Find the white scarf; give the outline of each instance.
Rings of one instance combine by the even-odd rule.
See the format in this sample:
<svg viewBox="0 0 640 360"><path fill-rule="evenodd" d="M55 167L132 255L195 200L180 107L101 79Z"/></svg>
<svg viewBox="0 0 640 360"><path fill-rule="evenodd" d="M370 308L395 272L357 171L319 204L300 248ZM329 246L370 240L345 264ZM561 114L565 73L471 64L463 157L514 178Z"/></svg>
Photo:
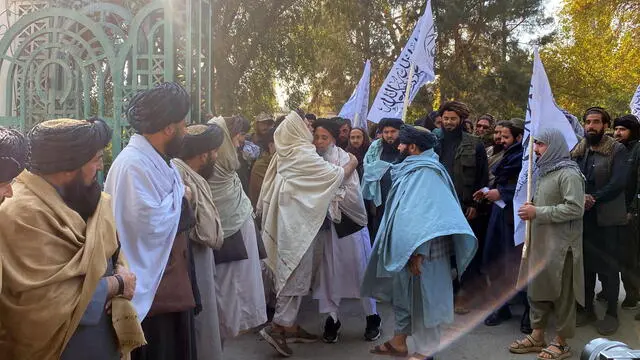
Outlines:
<svg viewBox="0 0 640 360"><path fill-rule="evenodd" d="M137 275L136 291L132 301L141 321L145 318L151 306L166 266L177 231L180 218L185 187L179 173L173 165L170 166L144 137L136 134L130 140L128 144L115 160L110 168L105 184L105 191L111 195L114 215L122 249L129 263L131 271Z"/></svg>
<svg viewBox="0 0 640 360"><path fill-rule="evenodd" d="M329 215L332 221L339 223L342 221L342 212L357 224L361 226L367 226L368 219L360 185L360 180L355 170L349 177L344 180L338 191L331 201L329 208ZM321 156L327 161L332 164L339 166L345 166L350 160L349 154L338 146L333 145Z"/></svg>
<svg viewBox="0 0 640 360"><path fill-rule="evenodd" d="M262 215L263 239L268 256L266 263L275 274L276 291L279 293L311 244L325 219L331 199L334 197L344 177L344 171L341 167L331 164L318 155L312 141L311 133L302 120L295 112L291 112L276 130L274 137L276 152L266 172L257 207L257 212Z"/></svg>
<svg viewBox="0 0 640 360"><path fill-rule="evenodd" d="M253 211L253 207L248 197L244 192L242 184L236 171L240 165L237 150L233 143L225 121L223 117L218 117L209 121L209 124L215 124L221 127L224 132L224 140L222 145L218 151L218 156L216 160L214 173L208 181L213 196L213 200L220 214L225 239L238 231L242 226L252 215Z"/></svg>

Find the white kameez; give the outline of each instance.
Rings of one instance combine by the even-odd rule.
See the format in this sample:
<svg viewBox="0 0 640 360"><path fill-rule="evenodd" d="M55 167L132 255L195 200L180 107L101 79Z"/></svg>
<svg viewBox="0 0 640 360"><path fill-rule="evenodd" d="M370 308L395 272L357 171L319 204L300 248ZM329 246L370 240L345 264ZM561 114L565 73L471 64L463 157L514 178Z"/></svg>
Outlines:
<svg viewBox="0 0 640 360"><path fill-rule="evenodd" d="M240 229L249 259L219 264L216 265L216 292L218 305L221 337L225 339L233 338L243 331L259 326L267 321L265 298L261 266L259 257L254 219L250 217L245 222Z"/></svg>
<svg viewBox="0 0 640 360"><path fill-rule="evenodd" d="M323 255L313 288L313 299L329 299L337 303L344 298L360 298L360 287L371 253L371 245L367 227L351 235L338 239L333 223L330 230L322 230L317 236L322 237Z"/></svg>

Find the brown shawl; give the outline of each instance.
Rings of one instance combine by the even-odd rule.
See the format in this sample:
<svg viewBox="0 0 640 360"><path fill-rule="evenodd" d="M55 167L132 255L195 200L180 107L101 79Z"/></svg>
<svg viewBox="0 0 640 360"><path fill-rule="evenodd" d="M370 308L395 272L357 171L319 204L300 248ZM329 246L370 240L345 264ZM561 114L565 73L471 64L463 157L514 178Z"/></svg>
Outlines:
<svg viewBox="0 0 640 360"><path fill-rule="evenodd" d="M0 209L0 218L4 219L0 231L0 251L4 256L4 290L0 296L0 313L2 317L0 345L0 353L10 359L57 360L75 331L86 308L118 245L109 195L103 194L95 214L86 223L79 214L68 207L53 187L41 177L25 171L17 179L14 189L14 197L6 201ZM145 343L144 336L131 303L123 298L114 298L112 310L112 319L123 354ZM118 263L127 266L121 255Z"/></svg>
<svg viewBox="0 0 640 360"><path fill-rule="evenodd" d="M273 156L266 151L255 161L251 171L249 187L249 197L255 209L257 204L260 192L265 175L268 168L271 160Z"/></svg>
<svg viewBox="0 0 640 360"><path fill-rule="evenodd" d="M616 142L613 138L605 134L599 144L595 146L590 147L588 143L586 138L582 139L571 152L571 156L574 160L579 157L584 157L586 153L589 148L593 151L601 154L608 157L612 156Z"/></svg>

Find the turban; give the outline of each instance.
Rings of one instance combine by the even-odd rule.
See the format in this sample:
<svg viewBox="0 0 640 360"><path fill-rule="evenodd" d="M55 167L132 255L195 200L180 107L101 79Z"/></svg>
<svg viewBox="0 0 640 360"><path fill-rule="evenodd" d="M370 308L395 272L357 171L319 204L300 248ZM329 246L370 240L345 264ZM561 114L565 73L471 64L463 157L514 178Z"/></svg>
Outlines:
<svg viewBox="0 0 640 360"><path fill-rule="evenodd" d="M206 125L192 125L186 128L186 133L183 142L180 158L184 160L193 158L195 156L209 152L220 147L224 139L224 133L222 128L215 124L208 124Z"/></svg>
<svg viewBox="0 0 640 360"><path fill-rule="evenodd" d="M263 112L256 116L255 121L258 122L263 122L267 121L274 122L274 117L269 114L265 113L267 112Z"/></svg>
<svg viewBox="0 0 640 360"><path fill-rule="evenodd" d="M31 150L31 159L29 168L32 172L45 175L60 172L77 170L90 161L97 153L108 145L112 136L112 130L102 119L95 118L88 120L61 119L46 121L35 126L28 134Z"/></svg>
<svg viewBox="0 0 640 360"><path fill-rule="evenodd" d="M637 119L634 115L628 114L615 119L614 122L614 128L620 126L624 127L629 130L630 130L631 136L630 140L637 140L640 135L640 124Z"/></svg>
<svg viewBox="0 0 640 360"><path fill-rule="evenodd" d="M0 127L0 183L9 182L24 170L28 158L29 150L27 141L21 133L17 130Z"/></svg>
<svg viewBox="0 0 640 360"><path fill-rule="evenodd" d="M313 125L314 130L318 128L319 127L321 127L327 131L333 136L335 141L339 138L340 132L340 127L344 124L340 124L339 122L328 119L322 118L320 118L315 121Z"/></svg>
<svg viewBox="0 0 640 360"><path fill-rule="evenodd" d="M378 125L378 130L379 128L381 132L383 131L385 127L392 127L399 130L403 125L403 123L401 119L395 118L384 118L382 119L381 119Z"/></svg>
<svg viewBox="0 0 640 360"><path fill-rule="evenodd" d="M520 118L513 118L508 121L513 125L513 126L523 131L524 131L525 127L525 120L524 120Z"/></svg>
<svg viewBox="0 0 640 360"><path fill-rule="evenodd" d="M434 148L437 142L437 137L427 129L419 126L404 125L400 130L399 137L399 142L406 145L415 144L421 151L425 151Z"/></svg>
<svg viewBox="0 0 640 360"><path fill-rule="evenodd" d="M451 111L455 112L459 116L462 121L461 122L469 118L471 111L469 107L464 103L456 101L450 101L445 103L439 108L438 113L441 117L445 111Z"/></svg>
<svg viewBox="0 0 640 360"><path fill-rule="evenodd" d="M168 126L174 123L178 123L184 120L190 109L190 104L189 95L183 87L176 83L162 83L149 90L138 92L130 101L126 112L129 123L133 129L140 134L151 134L156 133Z"/></svg>

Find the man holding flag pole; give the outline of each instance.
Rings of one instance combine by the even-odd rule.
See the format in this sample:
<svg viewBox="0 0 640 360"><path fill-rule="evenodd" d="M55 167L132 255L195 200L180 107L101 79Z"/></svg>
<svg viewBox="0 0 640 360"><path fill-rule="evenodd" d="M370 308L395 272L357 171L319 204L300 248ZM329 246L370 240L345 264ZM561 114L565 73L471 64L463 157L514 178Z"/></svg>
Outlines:
<svg viewBox="0 0 640 360"><path fill-rule="evenodd" d="M530 91L524 142L528 149L523 156L523 165L514 198L514 219L516 226L514 245L524 244L518 283L518 287L528 286L528 297L530 305L530 316L533 333L509 345L509 351L516 354L539 353L538 359L564 359L572 355L566 340L575 335L576 321L576 303L584 304L584 296L582 254L582 215L584 211L584 180L576 163L571 160L569 152L577 142L575 134L561 110L555 105L548 79L536 48L534 52L534 65ZM554 312L556 319L556 337L547 347L545 333L549 317Z"/></svg>

